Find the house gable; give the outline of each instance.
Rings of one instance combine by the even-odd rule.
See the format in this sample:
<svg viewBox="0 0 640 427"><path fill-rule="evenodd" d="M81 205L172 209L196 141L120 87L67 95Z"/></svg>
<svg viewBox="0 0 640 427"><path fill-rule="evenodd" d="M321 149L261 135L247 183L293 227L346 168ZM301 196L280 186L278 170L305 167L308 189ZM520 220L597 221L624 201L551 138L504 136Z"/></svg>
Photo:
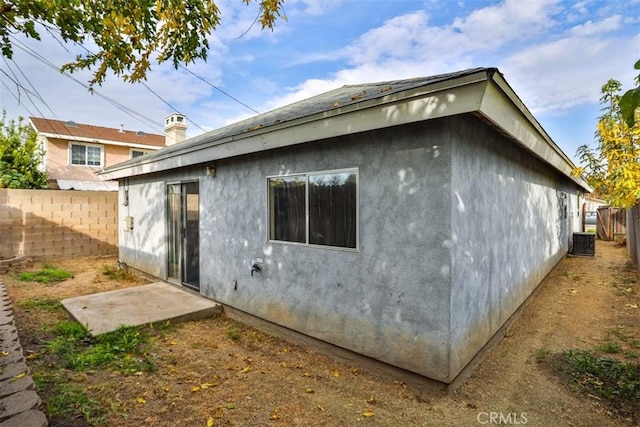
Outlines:
<svg viewBox="0 0 640 427"><path fill-rule="evenodd" d="M174 168L216 161L220 159L253 153L332 137L466 113L473 113L485 118L502 132L585 189L590 192L590 186L580 177L574 177L571 172L575 167L569 158L559 149L495 68L477 68L454 73L422 78L347 86L286 106L193 138L177 146L166 148L143 159L134 160L107 168L99 174L106 180L164 171Z"/></svg>

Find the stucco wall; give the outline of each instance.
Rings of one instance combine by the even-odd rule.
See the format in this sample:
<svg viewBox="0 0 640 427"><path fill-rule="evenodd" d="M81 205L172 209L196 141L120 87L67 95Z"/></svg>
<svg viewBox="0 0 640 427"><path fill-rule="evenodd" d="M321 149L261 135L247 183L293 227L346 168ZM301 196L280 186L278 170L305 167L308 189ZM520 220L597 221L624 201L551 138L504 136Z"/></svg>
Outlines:
<svg viewBox="0 0 640 427"><path fill-rule="evenodd" d="M450 251L443 244L450 234L449 145L446 121L434 121L427 124L364 134L219 162L215 177L204 175L204 167L200 171L201 293L226 304L295 330L434 378L440 378L447 365L448 343L448 302ZM289 173L329 170L340 168L359 168L359 252L266 243L267 176ZM163 222L164 191L152 184L131 179L128 185L132 210L135 197L139 206L133 232L121 238L121 259L138 268L141 255L147 270L163 264L162 231L156 227ZM255 258L264 258L264 271L251 277L250 265ZM164 183L196 176L188 172L163 176ZM154 222L137 220L147 209Z"/></svg>
<svg viewBox="0 0 640 427"><path fill-rule="evenodd" d="M497 135L478 119L472 119L454 129L460 137L454 139L452 151L452 234L447 243L453 250L453 269L451 312L451 379L460 371L526 299L551 269L567 252L572 231L580 223L576 187L567 179L547 168L541 161L525 152L511 141ZM562 219L559 191L567 192L568 202L566 219Z"/></svg>
<svg viewBox="0 0 640 427"><path fill-rule="evenodd" d="M60 166L69 166L69 141L60 139L52 138L48 140L47 151L47 160L49 165L53 167ZM103 146L105 167L110 166L130 159L130 147L121 146L98 144L93 144ZM85 144L81 142L76 142L79 144Z"/></svg>
<svg viewBox="0 0 640 427"><path fill-rule="evenodd" d="M167 183L197 178L200 184L201 292L218 301L289 328L444 382L450 382L502 323L509 317L566 251L571 223L562 228L557 222L559 177L474 117L468 116L433 120L423 123L333 139L216 162L216 176L206 176L204 167L121 182L120 199L128 188L130 206L119 211L135 218L133 231L121 232L120 255L124 262L165 279L166 275L165 227ZM359 248L357 252L267 242L267 176L338 169L359 168ZM254 259L263 258L263 270L252 277L249 270ZM577 209L574 186L565 185L573 204L568 213Z"/></svg>
<svg viewBox="0 0 640 427"><path fill-rule="evenodd" d="M140 270L157 277L166 278L166 186L162 179L145 177L129 182L121 182L118 195L120 217L119 224L119 246L120 260ZM124 219L130 215L133 219L133 229L126 229Z"/></svg>

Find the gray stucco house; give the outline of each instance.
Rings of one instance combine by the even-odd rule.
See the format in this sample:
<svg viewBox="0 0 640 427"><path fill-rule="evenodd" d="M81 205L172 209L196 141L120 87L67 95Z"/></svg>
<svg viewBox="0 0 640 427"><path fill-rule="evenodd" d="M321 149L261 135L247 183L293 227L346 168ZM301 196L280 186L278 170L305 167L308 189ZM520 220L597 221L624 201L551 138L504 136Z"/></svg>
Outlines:
<svg viewBox="0 0 640 427"><path fill-rule="evenodd" d="M570 174L574 166L533 117L496 68L478 68L444 75L345 87L262 114L147 155L104 169L101 178L118 180L120 203L120 259L129 266L188 288L231 307L304 334L445 383L451 383L570 249L572 231L579 231L581 194L591 191L585 181Z"/></svg>

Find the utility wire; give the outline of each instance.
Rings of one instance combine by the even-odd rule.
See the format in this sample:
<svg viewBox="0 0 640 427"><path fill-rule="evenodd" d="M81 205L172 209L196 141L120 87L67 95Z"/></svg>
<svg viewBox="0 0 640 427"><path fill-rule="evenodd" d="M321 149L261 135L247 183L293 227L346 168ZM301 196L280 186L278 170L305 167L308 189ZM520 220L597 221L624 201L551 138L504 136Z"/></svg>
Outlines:
<svg viewBox="0 0 640 427"><path fill-rule="evenodd" d="M75 78L66 72L61 72L68 78L74 81L122 111L138 120L151 124L155 128L163 128L158 126L157 120L152 119L141 114L105 95L93 88ZM208 81L203 77L197 74L180 63L179 67L234 101L245 107L255 113L260 115L260 112ZM17 43L19 48L46 65L59 72L60 68L29 47L12 36L15 43ZM146 83L142 82L142 85L165 104L174 111L179 112L176 108L149 87ZM69 52L61 41L57 37L54 33L54 29L59 32L58 28L45 25L46 31L62 46ZM187 120L204 132L207 132L204 128L188 117ZM91 54L92 52L79 42L73 42L86 51ZM255 24L259 16L259 14L249 28L239 38L245 35ZM52 111L41 96L38 93L38 98ZM25 86L16 84L26 90ZM32 86L31 82L27 79Z"/></svg>
<svg viewBox="0 0 640 427"><path fill-rule="evenodd" d="M148 86L145 82L141 82L142 85L154 95L173 110L173 111L180 112L168 102L165 100L158 94ZM206 132L206 129L205 129L187 117L187 120L193 124L204 132Z"/></svg>
<svg viewBox="0 0 640 427"><path fill-rule="evenodd" d="M61 73L72 80L111 104L127 114L141 121L145 121L149 124L156 128L164 129L160 126L159 126L157 121L135 111L115 100L103 94L94 88L90 88L88 84L82 82L65 71ZM60 68L26 45L14 38L17 47L44 64L58 72L59 72Z"/></svg>
<svg viewBox="0 0 640 427"><path fill-rule="evenodd" d="M26 92L30 92L28 88L25 87L18 81L10 75L7 72L0 68L0 72L6 76L18 89L18 93L20 93L19 89L21 89ZM18 96L18 100L20 101L20 99L19 94ZM32 93L34 96L36 95Z"/></svg>
<svg viewBox="0 0 640 427"><path fill-rule="evenodd" d="M46 106L49 111L55 118L59 120L56 114L37 89L23 71L19 65L14 59L11 60L22 76L33 90L40 101ZM29 99L35 108L40 112L40 111L30 96ZM3 58L8 67L9 65L7 61L6 58Z"/></svg>
<svg viewBox="0 0 640 427"><path fill-rule="evenodd" d="M181 114L177 108L176 108L163 98L156 92L149 87L145 82L140 82L148 91L154 95L161 101L166 105L173 111L179 112ZM88 53L93 55L94 53L81 43L74 42L77 46L83 49ZM200 129L204 132L207 130L205 129L197 123L188 117L187 116L187 120ZM49 34L53 32L49 30Z"/></svg>
<svg viewBox="0 0 640 427"><path fill-rule="evenodd" d="M188 72L205 83L222 93L226 96L237 102L245 107L249 109L257 114L260 114L260 112L234 97L218 87L209 82L202 77L196 74L195 73L184 66L180 64L179 67Z"/></svg>
<svg viewBox="0 0 640 427"><path fill-rule="evenodd" d="M20 97L12 91L12 89L3 81L1 81L2 84L7 90L18 102L20 105ZM34 115L31 111L26 105L22 104L21 104L23 108L25 108L30 116L34 116Z"/></svg>

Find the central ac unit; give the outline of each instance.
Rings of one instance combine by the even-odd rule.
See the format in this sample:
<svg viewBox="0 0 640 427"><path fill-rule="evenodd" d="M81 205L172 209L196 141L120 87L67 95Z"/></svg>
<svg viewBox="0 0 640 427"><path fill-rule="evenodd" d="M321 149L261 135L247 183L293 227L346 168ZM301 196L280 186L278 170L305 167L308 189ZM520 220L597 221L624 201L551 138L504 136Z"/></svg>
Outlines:
<svg viewBox="0 0 640 427"><path fill-rule="evenodd" d="M573 233L573 255L590 256L595 256L595 247L596 235L593 233L579 232L581 233Z"/></svg>

